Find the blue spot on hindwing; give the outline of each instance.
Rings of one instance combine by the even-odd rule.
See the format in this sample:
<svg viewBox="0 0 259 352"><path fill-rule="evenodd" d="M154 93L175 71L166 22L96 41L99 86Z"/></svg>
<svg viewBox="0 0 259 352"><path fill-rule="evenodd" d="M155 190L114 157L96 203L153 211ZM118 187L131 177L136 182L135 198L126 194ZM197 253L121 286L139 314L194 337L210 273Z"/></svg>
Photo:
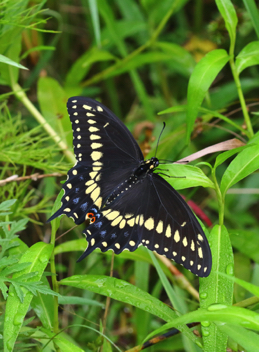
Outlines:
<svg viewBox="0 0 259 352"><path fill-rule="evenodd" d="M102 225L103 224L101 221L99 222L94 223L93 227L94 225L94 227L99 229Z"/></svg>
<svg viewBox="0 0 259 352"><path fill-rule="evenodd" d="M107 231L101 231L100 234L103 239L105 236Z"/></svg>
<svg viewBox="0 0 259 352"><path fill-rule="evenodd" d="M73 201L74 204L78 204L80 199L79 196L78 198L74 198Z"/></svg>
<svg viewBox="0 0 259 352"><path fill-rule="evenodd" d="M83 212L84 211L87 209L88 203L86 203L88 202L84 203L80 205L80 210L81 208Z"/></svg>

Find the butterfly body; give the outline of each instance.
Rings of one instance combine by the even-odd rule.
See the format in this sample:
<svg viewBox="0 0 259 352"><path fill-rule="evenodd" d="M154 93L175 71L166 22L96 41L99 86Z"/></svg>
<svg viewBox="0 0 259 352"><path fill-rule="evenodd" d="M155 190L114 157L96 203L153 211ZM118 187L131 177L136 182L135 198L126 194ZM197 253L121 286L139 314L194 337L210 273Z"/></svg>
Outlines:
<svg viewBox="0 0 259 352"><path fill-rule="evenodd" d="M119 185L106 200L105 203L106 206L111 204L121 195L125 192L126 192L132 187L136 184L143 181L149 175L150 175L159 164L159 162L157 158L154 157L146 161L141 162L138 168L132 173L130 177Z"/></svg>
<svg viewBox="0 0 259 352"><path fill-rule="evenodd" d="M74 150L77 161L74 167L68 173L67 181L62 185L65 193L62 199L62 207L48 220L50 221L63 214L73 218L76 224L80 224L89 218L90 225L83 231L89 244L79 261L90 254L94 249L99 248L104 252L111 249L117 254L125 250L133 251L142 245L179 263L200 277L205 277L209 275L211 268L211 252L205 235L199 223L188 206L181 197L156 171L160 161L155 157L145 161L141 150L126 126L106 107L93 99L80 97L73 97L68 100L68 110L72 124Z"/></svg>

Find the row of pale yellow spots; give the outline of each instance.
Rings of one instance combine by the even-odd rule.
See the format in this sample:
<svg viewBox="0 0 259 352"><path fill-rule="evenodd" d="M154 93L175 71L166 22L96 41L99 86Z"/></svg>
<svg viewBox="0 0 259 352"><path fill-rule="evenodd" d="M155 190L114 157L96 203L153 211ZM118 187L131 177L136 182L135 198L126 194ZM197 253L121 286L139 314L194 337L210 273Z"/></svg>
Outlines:
<svg viewBox="0 0 259 352"><path fill-rule="evenodd" d="M147 230L154 230L155 226L154 225L154 219L151 217L145 221L143 215L137 215L135 218L133 214L126 214L122 216L119 211L109 209L103 211L102 214L104 216L111 222L111 226L115 226L119 225L119 228L122 229L125 227L126 223L130 226L138 225L140 226L144 225ZM163 232L163 222L161 219L156 227L156 232L160 234ZM172 237L172 231L169 223L165 231L165 235L168 239ZM173 239L177 244L180 240L180 235L178 229L174 232ZM202 248L198 246L198 257L203 258ZM183 246L186 247L188 246L188 241L185 236L182 242ZM195 244L192 239L190 246L191 250L195 252ZM149 244L149 240L142 240L144 246ZM198 239L203 242L203 237L198 233ZM135 246L135 242L133 241L128 242L131 246ZM158 249L160 245L155 243L154 248ZM168 253L169 249L165 247L163 251ZM173 256L177 256L177 252L173 252ZM182 227L186 225L186 222L182 223ZM187 259L183 256L182 259L184 261Z"/></svg>
<svg viewBox="0 0 259 352"><path fill-rule="evenodd" d="M87 187L85 193L90 195L94 203L100 208L102 204L102 197L100 197L100 188L97 184L101 177L100 171L102 167L102 163L99 161L103 155L100 151L94 150L100 148L103 146L101 143L93 142L90 146L93 151L91 154L91 157L93 161L93 166L92 170L89 174L90 180L85 183ZM90 136L90 140L97 140L102 138L95 133L99 131L99 129L90 125L96 124L96 121L92 119L88 119L87 122L90 126L89 128ZM83 105L83 108L87 110L92 110L91 106ZM78 153L78 160L82 162L82 153ZM90 117L95 115L87 111L86 116ZM72 185L73 184L69 183L66 185L68 189L72 189ZM77 174L77 170L75 169L71 172L75 177ZM65 208L63 212L71 212L71 208ZM97 108L98 111L104 111L99 105ZM81 148L81 144L78 143L76 146L78 149ZM82 138L81 135L77 135L77 139L79 140ZM74 112L73 115L78 117L78 112ZM71 107L77 110L77 104ZM79 120L77 118L74 123L79 124ZM77 132L81 132L79 127L75 129ZM75 212L73 215L77 218L79 217ZM69 197L68 196L64 198L68 201ZM72 102L76 104L77 100L74 100Z"/></svg>
<svg viewBox="0 0 259 352"><path fill-rule="evenodd" d="M148 230L154 230L154 219L150 218L145 221L143 215L139 215L135 218L133 214L126 214L123 216L117 211L109 209L102 212L102 215L106 217L110 221L112 226L116 226L119 225L119 228L122 229L125 227L126 223L130 226L133 227L135 224L140 226L144 225ZM175 242L180 242L180 237L179 232L180 231L176 230L173 237ZM166 232L168 237L172 236L171 232L171 228L169 224L168 224ZM198 256L202 259L203 255L202 248L198 246ZM142 240L142 243L138 246L142 245L147 246L151 242L148 240ZM181 243L186 247L188 243L186 236ZM131 240L129 242L129 246L133 247L136 245L135 241ZM93 237L90 241L90 245L93 246L95 245L95 240ZM106 248L109 244L104 240L101 245ZM195 250L195 245L192 240L191 245L192 252ZM114 246L118 249L120 249L120 244L115 242ZM198 239L203 242L203 237L198 233ZM154 250L159 249L159 244L154 244ZM186 262L186 256L181 257L182 262ZM175 258L177 256L177 252L173 251L172 253ZM200 270L202 265L198 264L196 269ZM194 263L191 259L190 266L194 266ZM168 252L168 248L164 248L164 253ZM91 235L91 231L87 230L87 234ZM207 267L205 267L203 272L207 272ZM161 223L159 228L161 228Z"/></svg>
<svg viewBox="0 0 259 352"><path fill-rule="evenodd" d="M93 133L100 131L97 127L91 126L88 129L91 134L90 136L90 140L94 140L101 139L101 137ZM97 161L98 160L102 157L102 153L98 151L94 151L91 155L93 161ZM101 143L92 143L91 146L92 149L97 149L103 146ZM95 124L97 122L96 121L92 119L88 119L87 122L91 125ZM92 110L92 107L85 104L82 107L87 110ZM90 112L87 112L85 116L90 117L94 116L96 115ZM78 160L82 162L82 153L78 153ZM97 105L97 109L100 113L101 112L103 111L102 107L98 106ZM77 139L80 141L82 137L81 135L77 135ZM81 144L79 143L75 146L79 149L81 148ZM73 105L71 109L77 109L77 105ZM74 116L78 116L78 112L74 112L73 114ZM75 124L79 124L79 120L77 119L76 118L75 123ZM76 132L80 132L80 128L76 128ZM78 101L73 99L72 103L76 103ZM95 111L94 108L93 111Z"/></svg>

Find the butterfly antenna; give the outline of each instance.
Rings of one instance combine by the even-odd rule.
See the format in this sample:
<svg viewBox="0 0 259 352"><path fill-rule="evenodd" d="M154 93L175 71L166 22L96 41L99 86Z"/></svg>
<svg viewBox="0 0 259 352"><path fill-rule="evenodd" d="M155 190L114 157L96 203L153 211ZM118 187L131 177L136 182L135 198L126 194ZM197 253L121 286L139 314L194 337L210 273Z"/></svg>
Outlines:
<svg viewBox="0 0 259 352"><path fill-rule="evenodd" d="M161 131L158 139L155 153L155 158L157 153L157 152L160 139L161 135L162 135L163 131L164 130L166 125L164 121L163 123L163 127Z"/></svg>

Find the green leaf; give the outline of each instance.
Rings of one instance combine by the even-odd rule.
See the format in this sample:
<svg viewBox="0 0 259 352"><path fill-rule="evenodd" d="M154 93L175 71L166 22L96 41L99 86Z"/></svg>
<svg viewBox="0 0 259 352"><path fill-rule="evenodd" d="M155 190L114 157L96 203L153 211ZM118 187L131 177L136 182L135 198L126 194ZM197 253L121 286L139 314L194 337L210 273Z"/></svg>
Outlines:
<svg viewBox="0 0 259 352"><path fill-rule="evenodd" d="M153 52L142 53L134 57L128 61L124 63L123 64L122 66L115 70L105 75L105 78L109 78L115 76L121 75L121 74L143 66L149 65L153 63L157 63L164 62L169 64L174 67L176 71L180 71L180 73L184 73L184 75L188 77L190 76L190 72L186 72L187 70L183 68L184 62L182 61L180 66L178 60L180 61L180 57L177 61L177 56L173 57L171 53L166 52L152 51Z"/></svg>
<svg viewBox="0 0 259 352"><path fill-rule="evenodd" d="M248 291L252 293L254 295L258 297L259 297L259 287L256 286L250 283L235 277L227 275L224 273L220 273L218 274L228 279L229 280L231 280L247 290Z"/></svg>
<svg viewBox="0 0 259 352"><path fill-rule="evenodd" d="M189 77L193 71L195 66L195 61L191 53L181 46L177 44L169 42L158 42L154 45L163 51L163 52L171 55L171 59L170 66L177 72L187 77Z"/></svg>
<svg viewBox="0 0 259 352"><path fill-rule="evenodd" d="M175 290L169 282L162 269L159 262L158 261L155 256L151 251L150 253L149 253L151 257L160 279L167 294L169 299L170 299L172 305L176 311L172 314L174 318L175 318L181 314L179 313L183 311L183 307L181 302L182 298L177 296ZM183 325L179 326L177 326L177 330L178 329L186 335L189 339L195 343L200 340L198 338L194 336L187 326Z"/></svg>
<svg viewBox="0 0 259 352"><path fill-rule="evenodd" d="M54 46L50 46L41 45L37 46L34 46L26 51L27 52L24 52L20 58L22 60L26 58L30 54L34 52L45 51L43 50L48 51L55 51L56 49L56 47Z"/></svg>
<svg viewBox="0 0 259 352"><path fill-rule="evenodd" d="M10 228L5 228L3 229L5 233L7 239L13 240L13 239L17 237L18 236L15 236L16 233L21 231L24 230L29 219L27 218L16 221L13 221L10 226Z"/></svg>
<svg viewBox="0 0 259 352"><path fill-rule="evenodd" d="M254 41L245 46L236 58L236 65L238 73L239 74L246 68L251 66L258 65L259 63L259 41Z"/></svg>
<svg viewBox="0 0 259 352"><path fill-rule="evenodd" d="M7 267L1 271L1 276L6 276L12 274L16 272L19 272L23 270L27 267L30 266L31 263L18 263Z"/></svg>
<svg viewBox="0 0 259 352"><path fill-rule="evenodd" d="M68 146L72 146L72 142L71 123L67 112L66 103L68 98L64 90L58 82L54 79L50 77L41 77L38 81L38 98L42 114L46 120L59 135L62 140L66 142Z"/></svg>
<svg viewBox="0 0 259 352"><path fill-rule="evenodd" d="M168 307L163 303L149 294L134 286L122 280L117 279L112 277L108 277L101 275L76 275L71 277L63 279L58 283L61 285L66 285L79 288L100 294L107 296L125 303L127 303L137 307L157 316L166 321L172 320L174 315L169 307Z"/></svg>
<svg viewBox="0 0 259 352"><path fill-rule="evenodd" d="M9 248L8 253L10 255L14 255L20 258L22 254L23 254L28 250L28 246L20 239L18 238L16 238L10 241L10 245L14 245L13 246L12 248Z"/></svg>
<svg viewBox="0 0 259 352"><path fill-rule="evenodd" d="M216 168L223 163L229 158L243 150L248 146L243 146L230 150L220 153L216 158L215 165L214 163L214 168Z"/></svg>
<svg viewBox="0 0 259 352"><path fill-rule="evenodd" d="M239 251L244 254L249 258L253 260L257 263L259 263L259 248L258 233L258 229L252 230L244 230L236 229L238 230L233 230L229 231L230 233L230 237L232 245Z"/></svg>
<svg viewBox="0 0 259 352"><path fill-rule="evenodd" d="M66 89L69 89L69 87L78 85L88 73L94 63L98 62L109 61L116 61L117 59L116 57L109 52L95 47L85 52L72 66L66 77L66 81L65 85Z"/></svg>
<svg viewBox="0 0 259 352"><path fill-rule="evenodd" d="M248 145L255 143L259 144L259 132L258 130L250 140L249 139Z"/></svg>
<svg viewBox="0 0 259 352"><path fill-rule="evenodd" d="M11 285L9 291L9 295L7 300L6 309L4 328L4 346L6 351L10 351L12 350L21 327L23 323L24 318L28 310L31 300L33 296L29 291L23 288L24 301L22 304L14 289L13 285ZM38 281L41 277L44 270L48 263L51 254L53 249L52 245L41 242L34 244L21 258L19 263L31 262L31 265L21 272L14 275L13 279L19 278L23 274L37 272L37 273L30 281L34 282Z"/></svg>
<svg viewBox="0 0 259 352"><path fill-rule="evenodd" d="M54 296L49 294L47 295L40 292L37 292L37 295L32 297L31 306L37 315L41 322L43 326L47 329L51 330L53 329L54 321L54 309L55 311L54 304ZM42 277L41 281L44 283L44 286L48 287L50 290L49 283L46 277Z"/></svg>
<svg viewBox="0 0 259 352"><path fill-rule="evenodd" d="M188 100L187 107L187 141L189 141L190 137L198 112L208 90L210 86L218 74L228 61L229 57L226 51L222 49L218 49L210 52L198 62L190 78L188 87L187 100Z"/></svg>
<svg viewBox="0 0 259 352"><path fill-rule="evenodd" d="M218 326L221 331L225 333L240 345L243 347L242 350L245 349L246 352L254 352L258 350L259 342L259 337L256 333L239 326L235 326L227 324L225 324L222 326L219 324Z"/></svg>
<svg viewBox="0 0 259 352"><path fill-rule="evenodd" d="M7 267L5 266L11 265L18 262L18 259L17 258L12 256L13 257L3 257L0 262L0 268ZM2 276L2 271L1 274Z"/></svg>
<svg viewBox="0 0 259 352"><path fill-rule="evenodd" d="M213 110L215 110L224 109L232 103L239 99L236 85L234 81L223 83L220 85L220 89L214 89L212 92L211 90L209 106L211 108L212 106ZM256 77L252 77L250 78L241 78L240 81L243 93L244 94L248 94L249 92L253 92L259 85L259 81Z"/></svg>
<svg viewBox="0 0 259 352"><path fill-rule="evenodd" d="M251 174L259 168L259 148L258 144L254 145L250 145L239 153L235 158L230 164L226 170L222 178L220 188L222 193L224 197L228 189L235 184L244 178Z"/></svg>
<svg viewBox="0 0 259 352"><path fill-rule="evenodd" d="M226 273L226 271L233 271L233 256L232 249L227 229L223 226L216 225L212 230L208 239L212 254L212 267L211 274L206 278L200 279L200 303L202 308L208 307L213 304L218 303L223 303L227 305L232 305L233 283L231 280L227 280L218 274L221 272ZM222 351L226 349L227 337L225 334L218 330L217 326L214 325L202 326L204 347L206 351L216 351L214 350Z"/></svg>
<svg viewBox="0 0 259 352"><path fill-rule="evenodd" d="M74 343L68 340L69 339L64 336L66 336L64 333L56 334L51 331L47 329L42 328L41 330L50 338L53 338L55 344L59 347L60 351L65 352L84 352L84 350L79 347Z"/></svg>
<svg viewBox="0 0 259 352"><path fill-rule="evenodd" d="M54 250L54 254L57 255L57 254L69 252L74 251L81 251L79 252L85 251L86 247L87 247L87 243L85 239L80 239L76 240L73 240L64 242L61 244L56 246Z"/></svg>
<svg viewBox="0 0 259 352"><path fill-rule="evenodd" d="M74 296L63 296L59 295L58 299L58 303L61 304L70 304L77 305L98 306L104 308L104 304L101 303L95 300L93 300L86 298Z"/></svg>
<svg viewBox="0 0 259 352"><path fill-rule="evenodd" d="M203 172L200 168L190 165L173 164L169 166L167 165L160 165L161 169L163 169L163 172L172 177L171 178L165 177L166 181L172 185L176 190L185 189L191 187L198 187L198 186L214 188L214 184Z"/></svg>
<svg viewBox="0 0 259 352"><path fill-rule="evenodd" d="M226 28L229 34L232 43L236 42L235 41L236 35L236 28L238 21L237 15L234 7L231 1L229 0L216 0L216 3L219 10L221 14L224 19Z"/></svg>
<svg viewBox="0 0 259 352"><path fill-rule="evenodd" d="M243 0L244 6L245 4L246 9L249 14L251 18L252 23L258 39L259 39L259 15L257 6L255 1L253 0Z"/></svg>
<svg viewBox="0 0 259 352"><path fill-rule="evenodd" d="M0 203L0 211L8 211L11 207L16 201L16 199L9 199L11 200L7 200Z"/></svg>
<svg viewBox="0 0 259 352"><path fill-rule="evenodd" d="M10 59L5 56L4 56L0 54L0 62L13 66L18 67L18 68L27 70L29 69L24 66L18 63L17 63Z"/></svg>
<svg viewBox="0 0 259 352"><path fill-rule="evenodd" d="M120 1L116 1L116 5L118 6L123 17L128 21L137 20L142 22L145 23L145 16L143 12L144 12L140 5L133 0L126 0L122 2L119 0Z"/></svg>
<svg viewBox="0 0 259 352"><path fill-rule="evenodd" d="M60 208L61 204L61 200L64 194L64 190L62 189L61 189L55 201L51 212L51 216ZM51 221L52 232L53 230L56 234L58 227L59 229L60 224L61 216L60 216ZM56 247L55 248L56 250Z"/></svg>
<svg viewBox="0 0 259 352"><path fill-rule="evenodd" d="M152 332L149 336L147 336L146 340L150 338L155 335L163 333L165 331L173 328L180 324L185 324L193 322L213 322L226 323L259 331L259 314L253 311L246 309L233 306L229 306L222 304L213 304L207 309L201 308L198 310L188 313L177 318L173 321L165 324L161 327ZM219 336L217 336L211 349L206 349L209 351L225 351L225 348L220 348L219 342L218 340ZM222 334L226 335L223 330Z"/></svg>
<svg viewBox="0 0 259 352"><path fill-rule="evenodd" d="M89 4L90 12L92 19L93 26L94 30L95 38L97 44L100 48L101 43L100 26L100 22L99 18L97 1L95 0L89 0Z"/></svg>

